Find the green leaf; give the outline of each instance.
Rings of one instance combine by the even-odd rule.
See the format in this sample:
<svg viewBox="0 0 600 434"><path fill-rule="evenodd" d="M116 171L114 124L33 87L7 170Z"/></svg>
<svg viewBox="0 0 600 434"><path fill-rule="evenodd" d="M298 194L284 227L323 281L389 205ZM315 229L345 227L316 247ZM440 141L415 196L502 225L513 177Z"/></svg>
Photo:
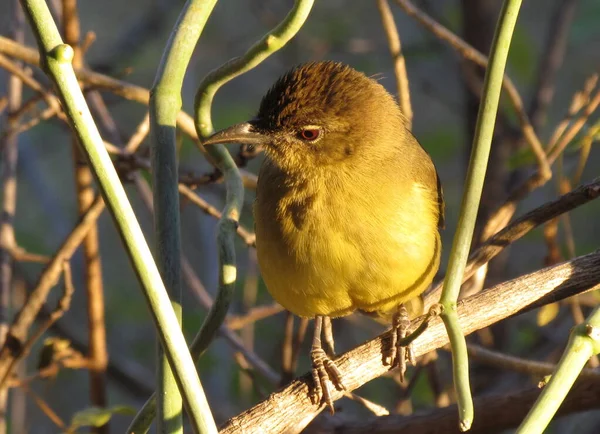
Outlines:
<svg viewBox="0 0 600 434"><path fill-rule="evenodd" d="M69 432L79 427L89 426L98 427L102 426L109 422L109 421L114 414L132 415L135 414L135 410L130 406L114 406L109 408L89 407L74 414L71 421L71 425L69 428Z"/></svg>

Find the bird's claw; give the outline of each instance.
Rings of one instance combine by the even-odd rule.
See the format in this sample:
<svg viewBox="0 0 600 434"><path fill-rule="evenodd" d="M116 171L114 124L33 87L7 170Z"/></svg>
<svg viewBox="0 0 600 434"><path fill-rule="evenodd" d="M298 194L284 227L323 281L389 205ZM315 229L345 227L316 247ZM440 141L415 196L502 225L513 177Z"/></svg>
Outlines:
<svg viewBox="0 0 600 434"><path fill-rule="evenodd" d="M407 361L412 365L416 365L416 361L412 345L403 346L402 342L407 336L410 323L408 312L404 306L401 306L398 311L394 316L392 326L391 341L389 346L383 357L384 364L389 365L393 368L399 367L400 373L400 379L404 382L404 377L407 367Z"/></svg>
<svg viewBox="0 0 600 434"><path fill-rule="evenodd" d="M342 381L341 374L333 361L329 357L322 348L314 348L311 350L312 370L312 374L314 386L311 395L311 400L313 404L318 405L324 402L327 406L332 414L334 413L333 401L331 391L330 383L334 385L336 389L342 391L346 389Z"/></svg>

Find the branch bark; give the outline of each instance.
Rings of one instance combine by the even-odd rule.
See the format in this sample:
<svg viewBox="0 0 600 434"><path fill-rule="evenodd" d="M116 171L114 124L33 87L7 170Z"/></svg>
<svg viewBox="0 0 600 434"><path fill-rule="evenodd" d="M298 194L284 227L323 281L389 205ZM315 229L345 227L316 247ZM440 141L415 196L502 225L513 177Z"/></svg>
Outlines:
<svg viewBox="0 0 600 434"><path fill-rule="evenodd" d="M423 414L408 417L399 415L393 415L374 418L361 423L346 423L338 424L328 429L319 430L318 434L332 434L336 433L355 434L367 432L371 434L395 434L400 432L404 434L459 434L456 405L452 405L441 409L436 409ZM476 417L468 434L493 434L517 426L525 416L542 390L536 387L532 387L527 389L513 393L480 397L475 399L475 407ZM564 402L557 414L562 415L600 408L600 380L581 379L575 385Z"/></svg>
<svg viewBox="0 0 600 434"><path fill-rule="evenodd" d="M459 302L457 310L460 327L466 335L486 327L503 319L534 308L600 287L600 250L555 266L544 269L498 285ZM221 429L220 434L239 432L252 433L295 433L304 428L324 407L312 405L308 393L312 384L311 375L307 374L297 379L284 389L271 395L268 399L227 421ZM336 363L342 375L347 390L351 391L387 372L389 367L382 364L382 349L389 344L390 334L387 332L337 357ZM448 338L440 317L431 320L428 328L413 344L416 357L448 344ZM339 391L333 391L334 400L341 398L344 394ZM422 317L414 322L416 328L424 318Z"/></svg>

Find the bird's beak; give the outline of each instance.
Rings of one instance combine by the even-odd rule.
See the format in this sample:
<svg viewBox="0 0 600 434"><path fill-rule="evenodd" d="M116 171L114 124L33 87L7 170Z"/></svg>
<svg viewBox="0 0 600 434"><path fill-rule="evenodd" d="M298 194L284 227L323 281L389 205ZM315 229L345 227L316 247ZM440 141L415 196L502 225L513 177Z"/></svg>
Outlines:
<svg viewBox="0 0 600 434"><path fill-rule="evenodd" d="M210 136L202 142L203 145L207 145L223 143L236 143L252 145L258 145L265 144L268 140L267 136L256 131L254 125L250 122L244 122L232 126L219 131Z"/></svg>

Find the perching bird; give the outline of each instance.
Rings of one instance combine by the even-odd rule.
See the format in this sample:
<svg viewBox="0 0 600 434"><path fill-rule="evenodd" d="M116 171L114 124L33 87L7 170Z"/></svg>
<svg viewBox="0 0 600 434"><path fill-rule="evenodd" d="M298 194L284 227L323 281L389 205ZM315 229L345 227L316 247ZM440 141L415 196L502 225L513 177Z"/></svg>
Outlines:
<svg viewBox="0 0 600 434"><path fill-rule="evenodd" d="M344 388L337 367L321 347L322 327L326 342L332 345L329 318L347 315L357 310L388 317L394 315L394 343L406 335L406 304L418 298L430 284L439 266L441 247L439 231L444 217L442 194L438 176L430 158L411 133L396 101L378 82L344 64L328 61L304 64L283 75L263 97L258 114L253 120L224 129L205 140L203 144L238 143L263 146L266 156L259 173L254 212L258 262L265 284L275 300L294 314L315 319L315 333L311 355L314 382L313 399L317 404L323 400L333 410L329 380L340 390ZM405 351L393 343L384 361L405 367Z"/></svg>

